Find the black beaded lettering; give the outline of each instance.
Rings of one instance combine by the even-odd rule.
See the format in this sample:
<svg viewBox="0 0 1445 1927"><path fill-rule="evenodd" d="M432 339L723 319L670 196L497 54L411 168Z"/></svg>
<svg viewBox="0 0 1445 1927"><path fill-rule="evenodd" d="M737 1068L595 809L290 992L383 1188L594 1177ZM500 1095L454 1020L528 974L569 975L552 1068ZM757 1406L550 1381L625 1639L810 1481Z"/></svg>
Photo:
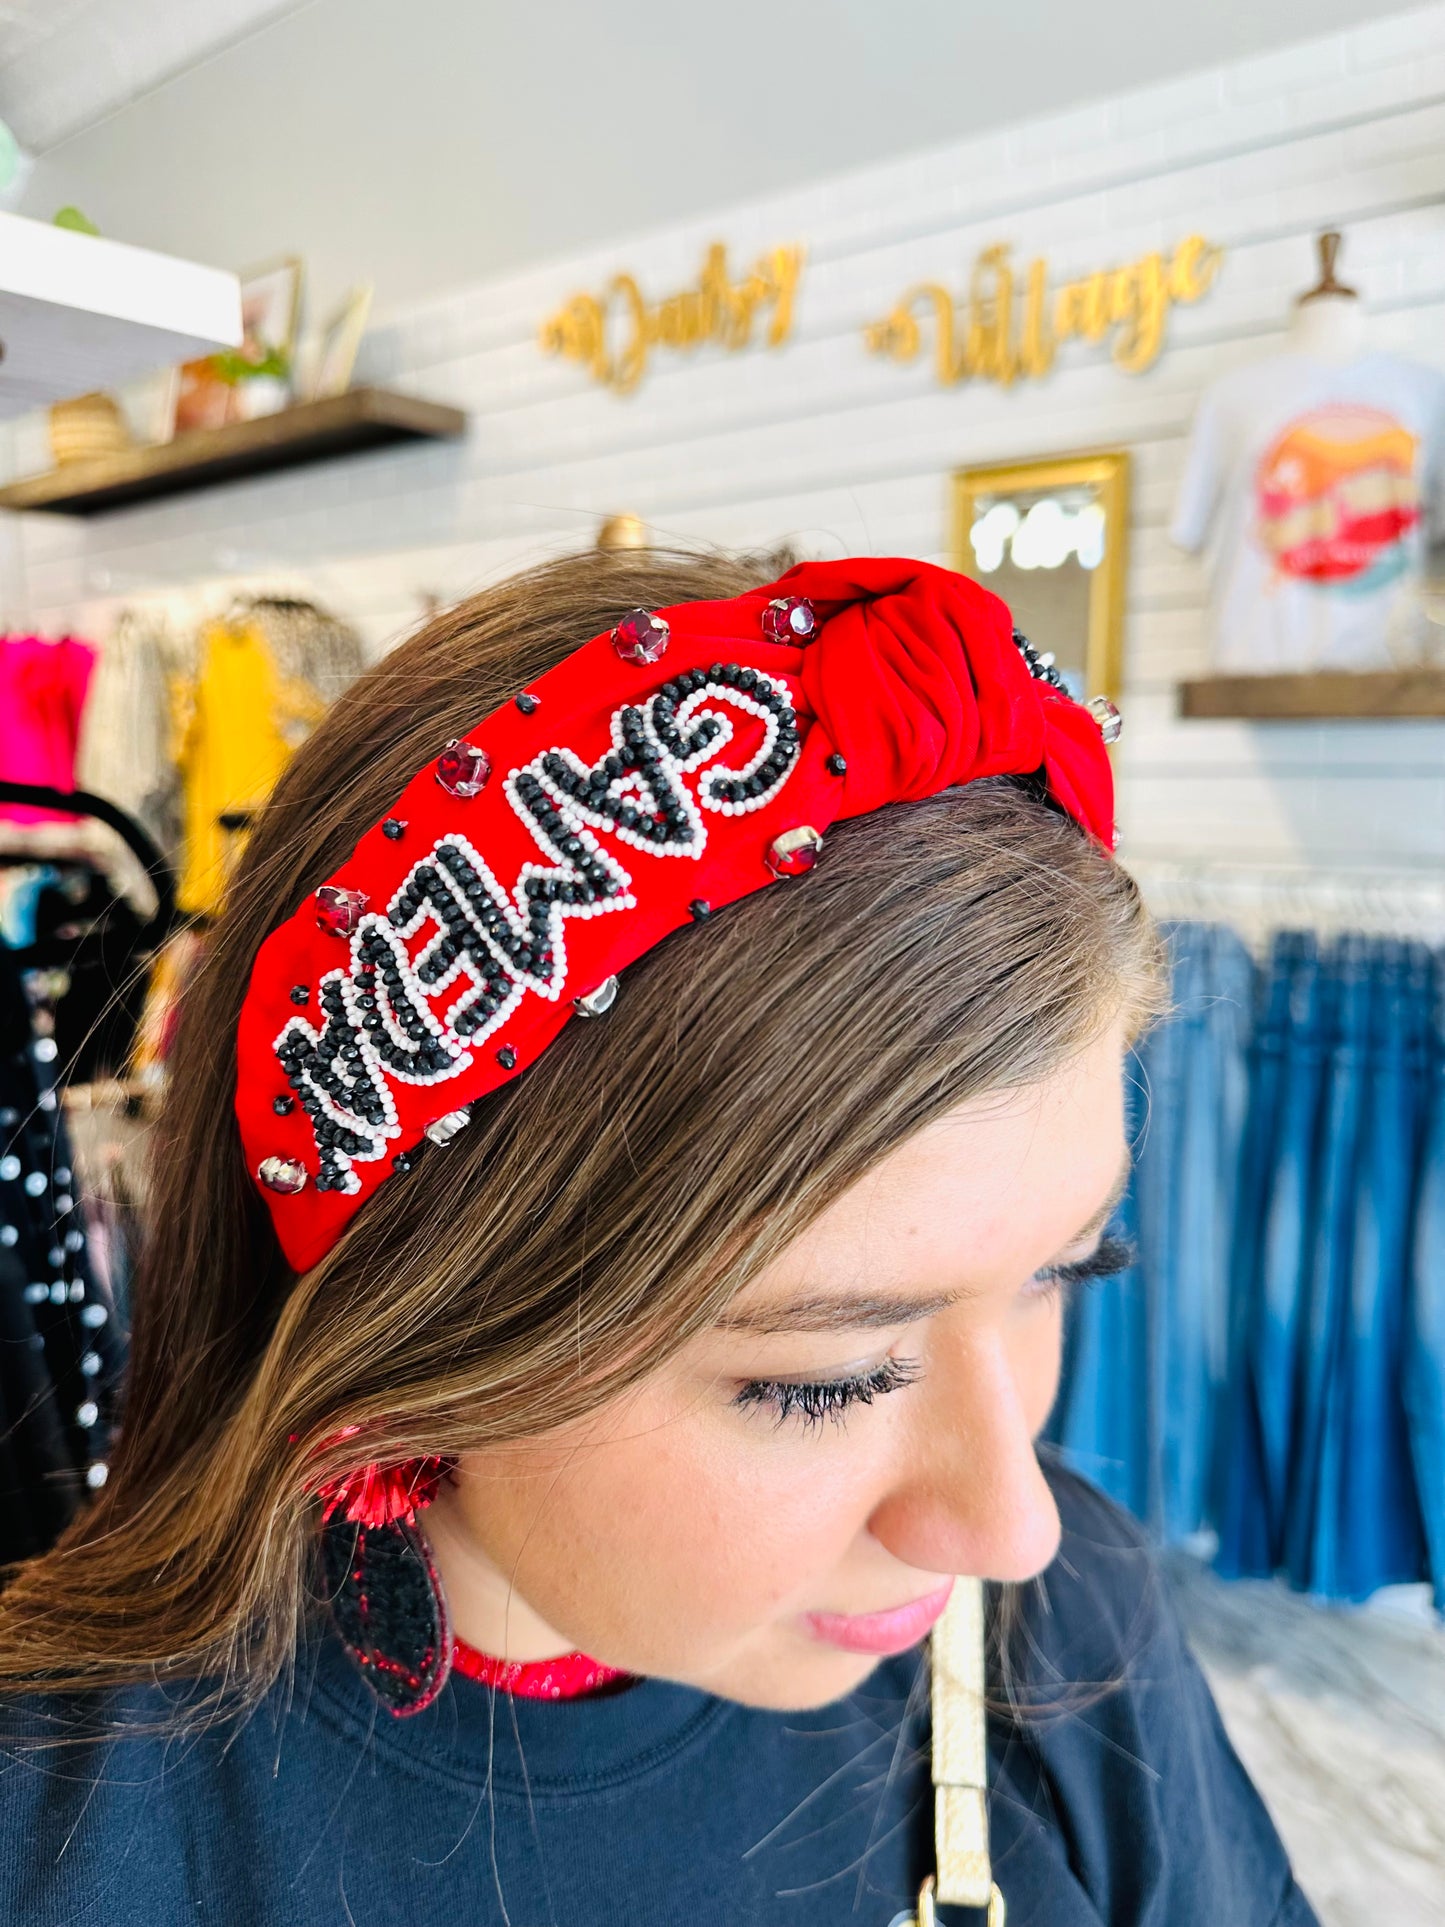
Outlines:
<svg viewBox="0 0 1445 1927"><path fill-rule="evenodd" d="M318 987L319 1022L290 1018L273 1048L291 1091L309 1119L319 1152L317 1190L355 1192L360 1184L352 1163L379 1159L400 1130L391 1083L433 1085L454 1076L472 1061L468 1044L500 1029L526 992L559 1000L567 986L566 921L635 907L630 873L595 837L598 829L655 857L699 855L707 843L705 812L733 815L756 809L784 782L797 762L801 739L786 683L764 672L732 663L673 674L647 702L625 705L612 716L612 748L590 766L564 747L547 749L507 777L503 791L539 849L508 891L464 835L448 833L414 865L382 914L365 913L350 941L350 967L328 972ZM715 760L735 733L727 708L738 708L763 724L763 743L737 768ZM515 1068L516 1049L504 1045L495 1054L502 1069ZM689 912L699 922L712 913L706 899L695 898ZM402 819L388 818L382 832L394 840L406 829ZM298 985L289 993L294 1004L310 1002L310 987ZM391 1159L396 1169L409 1169L411 1152ZM515 698L524 714L539 706Z"/></svg>

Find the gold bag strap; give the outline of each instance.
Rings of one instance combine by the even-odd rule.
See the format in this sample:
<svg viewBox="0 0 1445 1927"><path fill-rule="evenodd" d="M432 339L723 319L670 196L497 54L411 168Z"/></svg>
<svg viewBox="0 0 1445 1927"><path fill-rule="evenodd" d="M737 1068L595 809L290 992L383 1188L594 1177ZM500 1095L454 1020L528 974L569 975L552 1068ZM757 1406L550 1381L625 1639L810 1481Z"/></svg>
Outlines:
<svg viewBox="0 0 1445 1927"><path fill-rule="evenodd" d="M988 1909L988 1927L1005 1927L1005 1907L1002 1895L992 1879L987 1816L986 1698L984 1601L982 1581L960 1577L931 1637L932 1778L935 1790L935 1874L926 1879L918 1901L917 1927L933 1927L935 1903Z"/></svg>

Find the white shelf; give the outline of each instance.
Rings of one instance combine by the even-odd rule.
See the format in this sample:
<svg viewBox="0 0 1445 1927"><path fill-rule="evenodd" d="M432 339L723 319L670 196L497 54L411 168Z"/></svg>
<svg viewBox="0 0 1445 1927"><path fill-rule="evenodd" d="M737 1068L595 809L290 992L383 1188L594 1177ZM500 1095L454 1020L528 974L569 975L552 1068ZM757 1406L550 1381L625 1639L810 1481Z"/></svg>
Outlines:
<svg viewBox="0 0 1445 1927"><path fill-rule="evenodd" d="M116 385L152 370L241 343L240 286L234 274L0 211L0 418L17 415L60 399Z"/></svg>

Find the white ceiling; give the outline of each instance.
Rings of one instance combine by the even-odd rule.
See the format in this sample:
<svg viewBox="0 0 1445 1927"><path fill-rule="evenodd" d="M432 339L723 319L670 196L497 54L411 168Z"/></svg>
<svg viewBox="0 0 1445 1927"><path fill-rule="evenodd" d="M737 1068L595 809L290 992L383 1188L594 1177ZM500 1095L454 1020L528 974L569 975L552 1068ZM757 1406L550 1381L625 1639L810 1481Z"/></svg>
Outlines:
<svg viewBox="0 0 1445 1927"><path fill-rule="evenodd" d="M296 10L305 0L0 0L0 112L25 149L39 155L88 125L280 15Z"/></svg>
<svg viewBox="0 0 1445 1927"><path fill-rule="evenodd" d="M115 238L238 269L287 251L305 256L312 295L324 301L361 278L374 280L379 309L843 172L1367 21L1394 7L1384 0L1248 0L840 0L606 0L109 0L0 0L0 114L40 158L17 206L44 219L72 201Z"/></svg>

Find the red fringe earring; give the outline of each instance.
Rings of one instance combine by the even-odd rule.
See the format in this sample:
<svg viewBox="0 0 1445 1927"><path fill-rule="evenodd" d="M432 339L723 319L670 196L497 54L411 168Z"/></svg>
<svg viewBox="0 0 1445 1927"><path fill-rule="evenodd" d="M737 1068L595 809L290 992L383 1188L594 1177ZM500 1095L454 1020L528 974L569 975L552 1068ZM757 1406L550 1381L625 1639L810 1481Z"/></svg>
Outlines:
<svg viewBox="0 0 1445 1927"><path fill-rule="evenodd" d="M317 1490L323 1503L322 1518L327 1525L337 1518L373 1529L400 1521L414 1524L416 1513L434 1500L439 1483L451 1465L442 1457L426 1457L391 1466L369 1464L322 1484Z"/></svg>

